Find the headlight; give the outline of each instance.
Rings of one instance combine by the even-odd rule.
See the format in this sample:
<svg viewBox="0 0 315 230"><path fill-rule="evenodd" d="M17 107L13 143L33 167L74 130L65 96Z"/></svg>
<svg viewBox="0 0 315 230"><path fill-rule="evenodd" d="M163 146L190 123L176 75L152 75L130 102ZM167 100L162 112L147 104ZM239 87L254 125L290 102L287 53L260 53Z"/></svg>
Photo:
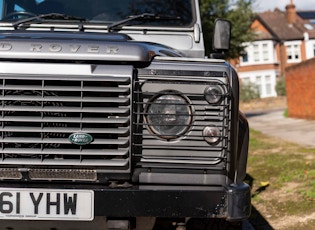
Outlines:
<svg viewBox="0 0 315 230"><path fill-rule="evenodd" d="M188 99L180 95L173 91L163 92L163 94L157 96L151 99L146 109L146 121L148 125L150 131L156 135L164 139L170 140L171 139L175 139L182 135L188 131L192 122L192 108Z"/></svg>
<svg viewBox="0 0 315 230"><path fill-rule="evenodd" d="M205 98L209 104L217 104L222 101L223 95L223 89L218 85L210 85L205 89L204 94Z"/></svg>

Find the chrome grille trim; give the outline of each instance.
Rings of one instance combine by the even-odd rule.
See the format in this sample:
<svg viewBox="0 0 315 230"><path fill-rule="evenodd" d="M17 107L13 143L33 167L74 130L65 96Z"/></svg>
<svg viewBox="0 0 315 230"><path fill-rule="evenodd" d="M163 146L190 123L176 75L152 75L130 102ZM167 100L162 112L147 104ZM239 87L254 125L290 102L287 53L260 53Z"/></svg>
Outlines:
<svg viewBox="0 0 315 230"><path fill-rule="evenodd" d="M110 113L121 114L125 114L130 112L130 108L100 108L96 107L84 108L74 108L63 106L61 111L61 109L60 108L51 106L42 107L38 106L31 106L33 107L27 106L3 106L0 111L6 111L11 112L11 111L32 112L59 112L80 113Z"/></svg>
<svg viewBox="0 0 315 230"><path fill-rule="evenodd" d="M54 87L50 86L52 87L45 87L46 90L53 91L77 91L88 92L86 91L95 92L102 92L121 93L129 93L131 89L127 88L118 88L114 89L109 87L75 87L71 86L67 87L63 86ZM4 88L1 84L0 86L0 90L4 90L2 89L9 90L42 90L43 88L35 85L29 86L22 86L6 85Z"/></svg>
<svg viewBox="0 0 315 230"><path fill-rule="evenodd" d="M99 97L95 98L89 97L91 98L85 97L86 98L68 97L59 97L57 98L53 96L45 96L41 97L37 96L33 97L29 96L7 96L1 97L0 95L0 100L5 101L10 101L14 100L19 101L27 101L46 102L111 102L116 103L129 104L129 100L128 98L124 98L104 97Z"/></svg>
<svg viewBox="0 0 315 230"><path fill-rule="evenodd" d="M38 64L36 69L32 70L34 64L30 64L26 74L14 73L14 68L9 68L10 73L0 73L0 166L20 167L35 167L39 168L48 166L52 169L84 168L96 170L103 173L130 173L131 168L131 150L130 145L131 141L132 88L133 66L100 66L53 64ZM87 133L93 137L92 143L85 145L74 145L67 138L74 133ZM64 75L47 73L45 65L58 67L65 70ZM77 75L70 74L71 69L78 67L85 71ZM18 67L20 63L16 63L12 66ZM28 66L27 62L23 64L24 68Z"/></svg>
<svg viewBox="0 0 315 230"><path fill-rule="evenodd" d="M36 149L32 149L26 148L28 149L18 148L20 149L15 148L9 149L11 148L8 148L4 150L0 150L0 155L1 153L6 154L36 154L40 155L45 154L43 155L50 154L61 155L65 154L70 155L90 155L109 156L126 156L130 153L126 150L63 150L52 150L42 149L44 150Z"/></svg>
<svg viewBox="0 0 315 230"><path fill-rule="evenodd" d="M113 123L126 124L129 122L129 118L114 118L116 119L108 118L95 118L91 119L87 118L74 118L60 117L62 118L54 117L47 117L43 118L39 117L31 117L15 116L17 117L9 116L3 116L5 117L0 117L0 122L7 121L13 121L18 122L16 121L25 122L44 122L42 121L49 122L68 123L94 123L109 124Z"/></svg>
<svg viewBox="0 0 315 230"><path fill-rule="evenodd" d="M55 133L57 134L62 132L63 133L70 133L68 134L74 133L78 131L78 129L74 128L68 128L70 129L62 128L50 128L30 127L31 128L26 127L22 127L18 126L19 127L14 127L2 128L1 130L4 132L44 132ZM103 128L102 130L94 128L85 128L80 129L80 132L89 133L93 133L114 134L119 134L121 135L128 134L129 130L126 126L122 128ZM2 141L0 138L0 143L9 141L9 138L3 137ZM55 138L55 140L46 140L50 142L51 142L59 139ZM41 138L44 142L45 138ZM102 140L98 142L104 141L105 140L99 139L100 140ZM25 139L30 139L26 137Z"/></svg>
<svg viewBox="0 0 315 230"><path fill-rule="evenodd" d="M84 166L89 167L87 166L94 167L127 167L129 163L129 161L124 159L120 160L78 160L80 159L74 160L60 160L60 162L55 162L58 160L44 159L28 159L26 163L24 159L14 159L10 158L12 159L6 159L2 160L2 164L11 165L15 165L17 164L22 165L43 166L43 165L48 166L65 166L63 167L70 166L80 166L80 167Z"/></svg>

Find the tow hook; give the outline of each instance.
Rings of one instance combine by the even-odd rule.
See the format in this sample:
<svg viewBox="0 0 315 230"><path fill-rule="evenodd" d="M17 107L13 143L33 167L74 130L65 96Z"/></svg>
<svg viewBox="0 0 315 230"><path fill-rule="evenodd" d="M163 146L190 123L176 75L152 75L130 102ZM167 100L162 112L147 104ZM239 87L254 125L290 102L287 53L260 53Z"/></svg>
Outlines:
<svg viewBox="0 0 315 230"><path fill-rule="evenodd" d="M130 222L127 220L107 220L107 229L110 230L130 230Z"/></svg>
<svg viewBox="0 0 315 230"><path fill-rule="evenodd" d="M178 223L176 229L177 230L186 230L186 225L183 223Z"/></svg>
<svg viewBox="0 0 315 230"><path fill-rule="evenodd" d="M122 183L121 183L117 181L111 181L109 185L110 188L128 188L132 187L132 183L131 185L130 183L126 181Z"/></svg>

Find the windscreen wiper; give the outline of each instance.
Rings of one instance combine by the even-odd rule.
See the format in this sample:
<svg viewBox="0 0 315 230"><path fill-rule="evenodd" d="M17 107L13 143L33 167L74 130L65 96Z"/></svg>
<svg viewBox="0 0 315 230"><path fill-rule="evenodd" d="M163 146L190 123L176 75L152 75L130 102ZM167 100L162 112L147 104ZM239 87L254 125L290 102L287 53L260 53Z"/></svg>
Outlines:
<svg viewBox="0 0 315 230"><path fill-rule="evenodd" d="M113 23L108 26L108 31L110 32L115 28L121 25L123 25L131 21L138 20L178 20L182 19L178 16L164 15L158 14L144 13L142 14L129 16L129 17L123 20L119 21Z"/></svg>
<svg viewBox="0 0 315 230"><path fill-rule="evenodd" d="M44 14L36 15L36 16L23 19L17 21L13 23L12 22L12 26L16 29L18 28L18 26L25 23L34 21L43 19L64 20L74 20L82 22L87 20L84 18L78 17L64 14L56 13L50 13L48 14Z"/></svg>

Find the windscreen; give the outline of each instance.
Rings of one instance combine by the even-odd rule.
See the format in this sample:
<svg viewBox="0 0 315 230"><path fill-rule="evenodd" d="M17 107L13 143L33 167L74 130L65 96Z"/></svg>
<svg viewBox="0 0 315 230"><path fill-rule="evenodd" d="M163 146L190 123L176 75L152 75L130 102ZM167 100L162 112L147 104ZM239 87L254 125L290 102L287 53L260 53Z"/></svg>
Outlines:
<svg viewBox="0 0 315 230"><path fill-rule="evenodd" d="M160 20L154 19L143 19L133 20L125 24L126 25L172 26L188 26L193 24L194 18L194 0L0 0L1 14L2 21L15 21L38 15L52 13L57 13L84 18L86 23L113 23L127 18L133 16L141 14L153 14L161 16Z"/></svg>

